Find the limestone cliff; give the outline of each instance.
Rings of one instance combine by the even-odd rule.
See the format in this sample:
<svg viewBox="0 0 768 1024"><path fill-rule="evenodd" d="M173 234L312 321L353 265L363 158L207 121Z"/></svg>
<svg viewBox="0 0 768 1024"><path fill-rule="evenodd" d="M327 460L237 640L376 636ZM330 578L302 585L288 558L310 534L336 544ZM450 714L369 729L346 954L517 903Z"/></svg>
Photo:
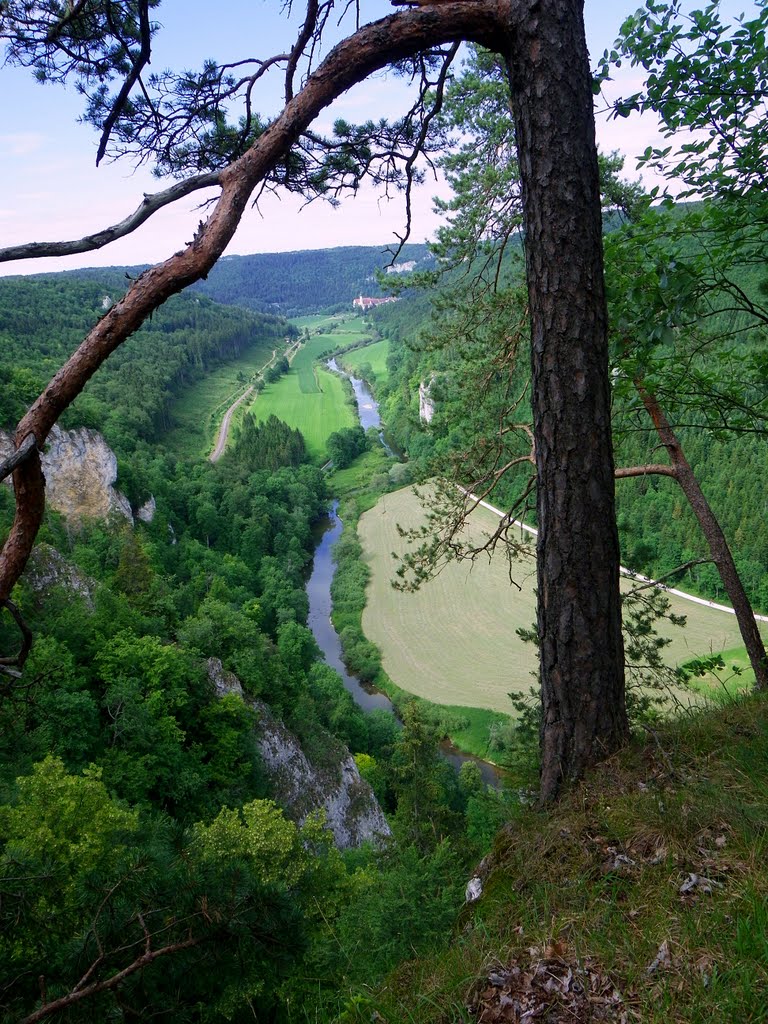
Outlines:
<svg viewBox="0 0 768 1024"><path fill-rule="evenodd" d="M99 585L95 580L88 576L72 563L66 560L56 549L44 543L35 546L26 567L23 578L28 582L32 590L43 601L55 587L62 587L82 598L88 611L92 611L94 607L94 597Z"/></svg>
<svg viewBox="0 0 768 1024"><path fill-rule="evenodd" d="M390 834L390 828L370 787L360 776L354 760L346 748L341 747L339 757L324 765L310 762L296 739L261 701L251 700L258 715L257 743L274 792L274 798L291 818L300 824L312 810L323 809L326 813L327 826L333 834L337 846L342 849L358 846L367 841L378 842ZM242 687L236 676L224 670L219 659L210 658L207 664L209 676L219 695L235 693L244 698Z"/></svg>
<svg viewBox="0 0 768 1024"><path fill-rule="evenodd" d="M133 522L133 516L127 499L114 486L117 476L117 459L100 433L87 428L65 431L54 425L41 460L46 482L46 500L50 507L64 515L72 524L87 519L103 519L115 515ZM9 434L0 431L0 460L13 452L13 443Z"/></svg>
<svg viewBox="0 0 768 1024"><path fill-rule="evenodd" d="M434 417L435 409L434 402L431 395L431 390L434 379L434 374L428 382L422 381L419 386L419 415L420 421L429 424Z"/></svg>

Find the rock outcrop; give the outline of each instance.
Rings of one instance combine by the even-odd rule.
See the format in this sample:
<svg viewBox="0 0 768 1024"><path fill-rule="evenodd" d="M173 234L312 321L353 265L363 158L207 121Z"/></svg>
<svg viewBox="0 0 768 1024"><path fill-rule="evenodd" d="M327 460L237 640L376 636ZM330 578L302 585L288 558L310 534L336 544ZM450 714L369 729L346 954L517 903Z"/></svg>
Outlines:
<svg viewBox="0 0 768 1024"><path fill-rule="evenodd" d="M419 415L420 421L429 424L433 419L435 412L435 408L433 400L431 396L431 389L434 379L434 375L428 382L422 381L419 386Z"/></svg>
<svg viewBox="0 0 768 1024"><path fill-rule="evenodd" d="M296 739L261 701L250 700L258 715L257 744L277 802L293 820L301 824L313 810L322 809L326 814L326 823L340 849L356 847L367 841L379 843L390 834L389 825L368 783L363 780L349 751L338 743L339 758L330 758L331 763L321 766L310 762ZM219 695L234 693L246 699L239 681L233 674L225 671L219 659L211 658L207 664L209 676Z"/></svg>
<svg viewBox="0 0 768 1024"><path fill-rule="evenodd" d="M117 516L134 523L129 501L114 486L117 476L117 459L100 433L86 428L65 432L55 425L50 434L41 462L46 481L46 500L49 506L63 515L73 524L86 519L102 519ZM14 449L12 438L6 432L0 432L0 459L7 457Z"/></svg>
<svg viewBox="0 0 768 1024"><path fill-rule="evenodd" d="M43 599L53 588L61 587L82 598L88 611L94 611L94 596L99 585L95 580L88 576L72 563L68 561L54 548L47 544L43 543L35 546L25 569L24 577L35 594Z"/></svg>
<svg viewBox="0 0 768 1024"><path fill-rule="evenodd" d="M156 501L154 495L150 495L150 498L140 507L136 513L136 518L141 521L148 524L152 522L155 516L157 509Z"/></svg>

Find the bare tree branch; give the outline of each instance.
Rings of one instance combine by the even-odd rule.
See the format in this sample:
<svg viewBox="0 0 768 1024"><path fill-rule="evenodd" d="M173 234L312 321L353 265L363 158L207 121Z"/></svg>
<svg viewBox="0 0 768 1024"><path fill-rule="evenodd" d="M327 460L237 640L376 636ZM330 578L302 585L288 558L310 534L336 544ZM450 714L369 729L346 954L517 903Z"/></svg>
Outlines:
<svg viewBox="0 0 768 1024"><path fill-rule="evenodd" d="M14 620L22 635L22 646L18 654L11 658L0 658L0 673L17 678L19 674L18 670L22 669L32 647L33 635L15 604L10 599L6 598L0 604L8 610Z"/></svg>
<svg viewBox="0 0 768 1024"><path fill-rule="evenodd" d="M34 242L0 249L0 263L32 258L65 256L99 249L108 244L131 233L162 208L196 191L221 184L219 171L212 171L177 183L161 192L145 196L138 208L129 216L112 226L77 240L58 242Z"/></svg>
<svg viewBox="0 0 768 1024"><path fill-rule="evenodd" d="M699 558L688 561L665 573L634 588L626 593L625 597L631 597L644 590L652 588L659 588L662 581L686 571L694 566L702 564L712 564L714 560L710 558Z"/></svg>
<svg viewBox="0 0 768 1024"><path fill-rule="evenodd" d="M293 81L299 59L312 36L317 24L319 4L317 0L308 0L306 17L289 57L285 75L285 96L287 102L294 96Z"/></svg>
<svg viewBox="0 0 768 1024"><path fill-rule="evenodd" d="M108 979L77 989L64 996L45 1004L37 1010L23 1019L19 1024L34 1024L69 1008L79 1002L94 995L117 988L126 978L141 970L159 958L197 946L204 941L203 937L195 937L154 950L148 950L131 964Z"/></svg>
<svg viewBox="0 0 768 1024"><path fill-rule="evenodd" d="M651 475L664 475L676 478L677 473L674 467L664 464L650 464L640 466L615 468L614 477L617 479L637 477Z"/></svg>
<svg viewBox="0 0 768 1024"><path fill-rule="evenodd" d="M138 54L132 62L132 68L121 88L104 123L96 157L97 167L105 154L107 145L113 128L121 114L132 89L138 80L144 67L150 62L151 52L151 28L149 18L149 0L138 0L141 46ZM125 50L129 52L127 45Z"/></svg>
<svg viewBox="0 0 768 1024"><path fill-rule="evenodd" d="M0 464L0 481L4 480L7 476L11 474L15 468L28 458L32 452L37 448L37 443L33 434L29 434L23 441L13 454Z"/></svg>

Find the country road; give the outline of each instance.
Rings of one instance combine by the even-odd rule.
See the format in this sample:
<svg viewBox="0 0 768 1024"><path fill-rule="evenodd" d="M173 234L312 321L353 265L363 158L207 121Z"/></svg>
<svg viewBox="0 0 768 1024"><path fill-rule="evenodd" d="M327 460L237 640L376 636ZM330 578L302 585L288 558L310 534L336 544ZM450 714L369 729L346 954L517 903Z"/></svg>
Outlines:
<svg viewBox="0 0 768 1024"><path fill-rule="evenodd" d="M714 610L736 614L732 607L698 597L677 589L665 586L664 584L620 566L620 573L637 581L655 586L680 598ZM481 506L501 518L506 514L465 489L460 487L467 497ZM515 520L512 525L518 526L524 531L536 536L538 531L534 528ZM768 615L754 614L755 621L768 622Z"/></svg>
<svg viewBox="0 0 768 1024"><path fill-rule="evenodd" d="M254 387L252 384L242 395L238 397L232 405L228 407L222 419L217 436L215 446L208 460L215 464L223 455L226 447L232 416L239 405L254 392ZM289 363L291 362L301 344L301 339L297 339L284 353ZM277 349L274 349L270 358L257 373L263 374L275 361L277 357Z"/></svg>
<svg viewBox="0 0 768 1024"><path fill-rule="evenodd" d="M226 411L222 420L217 437L215 446L209 458L212 463L216 462L220 459L224 452L226 447L231 419L238 406L253 393L254 387L250 386Z"/></svg>

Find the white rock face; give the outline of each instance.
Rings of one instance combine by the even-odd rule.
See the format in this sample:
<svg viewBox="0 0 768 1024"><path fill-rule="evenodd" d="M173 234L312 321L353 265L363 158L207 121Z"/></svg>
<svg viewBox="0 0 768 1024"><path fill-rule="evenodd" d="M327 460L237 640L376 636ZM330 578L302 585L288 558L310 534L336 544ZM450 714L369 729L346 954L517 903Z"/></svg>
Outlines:
<svg viewBox="0 0 768 1024"><path fill-rule="evenodd" d="M140 507L136 513L136 518L145 523L151 523L155 516L157 508L155 499L153 495L151 495L147 502L146 502Z"/></svg>
<svg viewBox="0 0 768 1024"><path fill-rule="evenodd" d="M296 739L261 701L250 701L258 715L257 744L274 791L274 797L289 817L301 824L313 810L322 809L326 812L326 823L340 849L356 847L367 841L378 843L391 834L388 823L368 783L362 779L352 756L344 747L342 757L330 767L311 765ZM224 670L219 660L212 658L207 661L208 674L219 696L234 693L243 698L242 686L236 676Z"/></svg>
<svg viewBox="0 0 768 1024"><path fill-rule="evenodd" d="M469 881L466 887L465 896L465 902L470 903L479 899L483 892L483 885L482 881L478 876L474 876Z"/></svg>
<svg viewBox="0 0 768 1024"><path fill-rule="evenodd" d="M99 432L86 428L66 432L54 425L41 459L43 472L46 480L46 502L73 523L86 519L104 519L116 514L133 523L133 516L128 501L114 486L117 476L117 459ZM0 459L7 457L15 450L11 436L0 431Z"/></svg>
<svg viewBox="0 0 768 1024"><path fill-rule="evenodd" d="M428 382L422 381L419 386L419 416L421 421L427 424L431 422L434 416L435 409L430 392L434 377Z"/></svg>
<svg viewBox="0 0 768 1024"><path fill-rule="evenodd" d="M52 587L61 586L83 598L86 607L92 612L94 608L94 597L99 584L81 571L78 567L66 560L55 548L43 543L35 546L25 569L24 576L35 593L44 596Z"/></svg>

